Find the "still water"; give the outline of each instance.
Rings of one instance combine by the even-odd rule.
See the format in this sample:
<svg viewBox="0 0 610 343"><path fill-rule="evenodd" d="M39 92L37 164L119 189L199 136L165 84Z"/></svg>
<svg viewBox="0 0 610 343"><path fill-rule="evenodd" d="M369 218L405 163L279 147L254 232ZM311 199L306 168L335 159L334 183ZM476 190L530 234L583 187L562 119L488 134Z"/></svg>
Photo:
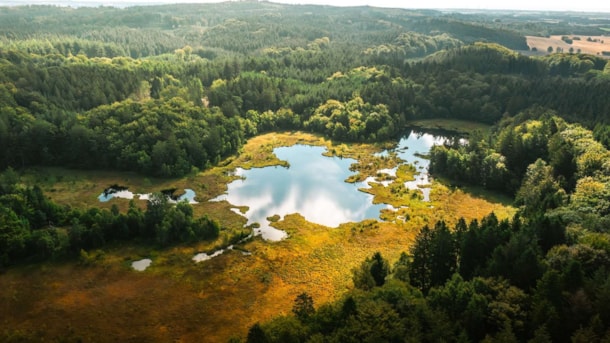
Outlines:
<svg viewBox="0 0 610 343"><path fill-rule="evenodd" d="M276 214L283 217L287 214L298 213L305 217L308 221L331 227L335 227L342 223L357 221L369 218L377 219L381 210L386 205L373 205L371 195L358 191L358 187L364 187L363 183L350 184L343 181L351 174L348 168L356 160L322 156L326 148L313 146L297 145L290 147L283 147L273 150L279 159L288 161L289 167L277 167L256 168L249 170L237 169L235 174L243 178L229 184L227 194L216 200L226 200L233 205L250 207L245 215L248 219L248 224L260 223L256 233L268 240L279 240L287 236L285 232L270 227L267 218Z"/></svg>
<svg viewBox="0 0 610 343"><path fill-rule="evenodd" d="M149 200L151 194L137 194L130 191L126 189L114 190L110 188L101 193L98 197L99 202L106 202L114 198L132 199L136 198L140 200ZM176 198L175 200L170 198L169 201L171 203L175 203L186 200L190 204L195 204L199 203L195 200L196 193L191 189L184 189L184 194Z"/></svg>
<svg viewBox="0 0 610 343"><path fill-rule="evenodd" d="M145 270L151 265L152 261L151 259L145 258L146 259L136 260L138 261L133 261L131 265L134 270L139 271L143 271Z"/></svg>
<svg viewBox="0 0 610 343"><path fill-rule="evenodd" d="M244 214L248 219L248 224L259 223L260 227L255 232L267 240L280 240L286 237L286 232L271 227L267 218L276 214L282 217L288 214L299 213L308 221L331 227L335 227L342 223L361 221L365 219L378 219L382 208L392 208L384 204L372 204L373 196L358 190L360 188L368 188L368 183L376 180L369 178L365 182L352 184L343 181L354 172L349 171L349 166L356 161L352 159L322 156L326 148L313 146L295 145L296 146L275 148L274 152L279 159L288 161L289 167L277 167L256 168L248 170L237 169L235 173L242 178L229 184L227 193L213 200L225 200L236 206L248 206L248 211ZM412 189L420 189L424 196L424 201L429 201L429 189L424 186L429 183L427 170L429 161L421 156L427 154L433 145L442 143L444 139L428 134L417 134L412 132L400 141L396 149L400 158L415 166L420 172L415 181L407 182L406 186ZM381 171L395 176L396 169Z"/></svg>
<svg viewBox="0 0 610 343"><path fill-rule="evenodd" d="M432 146L443 144L448 138L425 133L417 133L412 131L406 136L401 138L395 150L399 158L403 160L405 164L409 164L415 166L419 174L415 176L415 180L404 183L407 189L414 190L419 190L423 195L423 201L430 201L430 187L429 189L430 180L428 172L429 166L429 159L423 157L429 153ZM386 169L379 171L396 177L397 167L392 169ZM374 182L374 179L367 179L367 182ZM388 154L386 151L381 154Z"/></svg>

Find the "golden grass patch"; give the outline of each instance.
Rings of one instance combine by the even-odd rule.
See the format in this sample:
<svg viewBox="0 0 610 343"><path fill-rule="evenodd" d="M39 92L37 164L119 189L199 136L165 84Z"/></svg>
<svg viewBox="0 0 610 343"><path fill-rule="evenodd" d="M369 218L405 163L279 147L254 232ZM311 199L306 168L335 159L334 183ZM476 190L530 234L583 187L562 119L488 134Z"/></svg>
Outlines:
<svg viewBox="0 0 610 343"><path fill-rule="evenodd" d="M572 48L575 53L577 52L594 55L602 55L602 51L610 52L610 40L608 36L568 35L553 35L549 37L526 36L527 44L531 49L534 48L540 53L548 54L548 47L552 47L552 52L556 52L557 48L561 48L566 54ZM570 45L561 38L565 36L573 40Z"/></svg>
<svg viewBox="0 0 610 343"><path fill-rule="evenodd" d="M224 162L221 166L178 180L142 180L134 174L118 173L57 171L54 182L43 183L43 189L60 203L110 207L115 202L124 210L129 200L118 199L102 204L95 198L107 184L118 183L143 192L164 188L193 188L201 204L193 206L197 215L207 214L220 222L226 231L218 240L160 250L147 246L119 245L107 248L87 267L76 263L50 263L12 268L0 276L0 335L19 335L31 341L51 340L63 337L100 342L225 342L232 337L245 337L250 326L278 315L290 313L295 297L302 292L310 293L317 305L336 299L352 286L352 270L377 250L393 264L402 252L408 250L420 228L442 219L452 225L460 217L479 219L493 211L501 218L510 217L515 210L501 203L488 201L483 194L475 196L461 189L451 188L433 181L430 202L423 202L409 193L392 193L390 188L375 186L367 191L375 196L375 201L397 205L398 211L384 210L382 216L386 221L367 220L357 223L348 223L332 228L308 222L299 214L287 215L271 224L288 233L288 238L279 242L268 242L256 237L210 260L199 263L191 261L195 253L225 247L227 234L242 229L246 219L230 210L234 207L225 201L206 202L226 191L227 183L234 179L230 172L238 167L253 167L282 163L272 153L274 147L302 144L326 146L329 154L358 159L355 169L363 179L383 168L395 166L399 161L391 158L382 159L372 154L381 150L383 145L335 144L320 137L303 133L272 133L253 138L245 145L241 154ZM152 265L144 272L131 271L130 262L145 257L152 258ZM394 183L398 184L413 177L414 169L400 166ZM33 180L43 177L44 172L28 174ZM71 198L77 196L89 199L85 202Z"/></svg>
<svg viewBox="0 0 610 343"><path fill-rule="evenodd" d="M484 134L488 133L491 128L491 126L485 124L469 121L450 119L439 118L435 119L430 119L414 120L407 123L407 125L424 130L443 130L462 133L470 134L476 131L480 131Z"/></svg>

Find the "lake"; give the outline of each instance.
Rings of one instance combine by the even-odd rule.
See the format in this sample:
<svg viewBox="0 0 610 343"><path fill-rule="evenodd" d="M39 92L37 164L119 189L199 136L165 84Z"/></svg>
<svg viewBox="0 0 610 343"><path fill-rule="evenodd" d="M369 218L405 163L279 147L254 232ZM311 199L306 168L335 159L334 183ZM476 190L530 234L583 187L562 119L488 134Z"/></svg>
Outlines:
<svg viewBox="0 0 610 343"><path fill-rule="evenodd" d="M353 174L348 167L356 161L348 158L328 157L322 155L327 148L317 146L295 145L296 146L275 148L274 152L278 158L289 162L289 167L276 166L246 170L238 168L234 173L242 178L229 184L227 193L213 200L218 201L225 200L235 206L248 206L248 211L243 214L248 220L248 225L257 223L261 226L255 230L255 234L260 234L264 239L274 241L283 239L287 236L286 232L272 228L267 218L276 215L283 216L294 213L300 213L307 221L335 228L340 224L348 222L357 222L367 219L379 219L380 211L385 208L392 208L387 205L372 203L373 196L358 190L368 187L368 182L376 182L370 178L364 182L351 184L343 181ZM400 141L396 149L399 156L408 163L414 164L420 173L415 181L405 183L408 188L421 190L425 201L429 201L429 189L421 187L429 183L427 169L430 161L417 155L427 155L432 145L442 143L445 139L428 134L417 134L412 132ZM395 173L396 169L381 171L390 174Z"/></svg>

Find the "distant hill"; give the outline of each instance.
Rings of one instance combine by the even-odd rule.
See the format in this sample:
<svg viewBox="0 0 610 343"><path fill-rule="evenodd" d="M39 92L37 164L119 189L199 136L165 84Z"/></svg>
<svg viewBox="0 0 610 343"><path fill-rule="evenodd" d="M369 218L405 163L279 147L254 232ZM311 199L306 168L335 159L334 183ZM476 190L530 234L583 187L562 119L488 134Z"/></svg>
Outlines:
<svg viewBox="0 0 610 343"><path fill-rule="evenodd" d="M107 1L99 0L36 0L24 1L4 0L0 2L0 6L11 6L38 5L47 5L71 7L94 7L107 6L121 8L135 6L168 4L172 2L159 0L160 1L125 1L111 0ZM182 2L188 2L187 0Z"/></svg>

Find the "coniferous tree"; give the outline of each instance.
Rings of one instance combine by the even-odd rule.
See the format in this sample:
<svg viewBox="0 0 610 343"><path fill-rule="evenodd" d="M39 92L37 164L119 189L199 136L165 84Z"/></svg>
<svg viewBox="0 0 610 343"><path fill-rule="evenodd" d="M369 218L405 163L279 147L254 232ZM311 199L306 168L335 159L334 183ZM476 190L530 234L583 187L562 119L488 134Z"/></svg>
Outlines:
<svg viewBox="0 0 610 343"><path fill-rule="evenodd" d="M411 284L426 293L432 286L432 268L431 261L433 252L432 251L432 244L433 236L431 231L428 226L424 226L416 237L415 241L410 249L410 253L412 261L410 268L409 279Z"/></svg>

